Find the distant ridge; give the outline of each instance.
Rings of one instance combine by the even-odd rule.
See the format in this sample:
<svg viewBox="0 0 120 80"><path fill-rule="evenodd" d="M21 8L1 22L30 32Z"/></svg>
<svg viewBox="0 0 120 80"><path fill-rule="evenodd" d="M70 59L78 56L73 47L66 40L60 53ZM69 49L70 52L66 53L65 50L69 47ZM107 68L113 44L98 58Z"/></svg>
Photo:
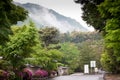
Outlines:
<svg viewBox="0 0 120 80"><path fill-rule="evenodd" d="M26 9L26 11L27 9L29 13L29 17L27 21L26 19L26 23L29 19L31 19L39 29L39 27L49 26L53 26L57 28L58 30L59 28L59 31L63 33L67 32L76 31L86 32L89 31L87 28L83 27L80 23L73 19L62 15L51 9L46 8L37 4L29 3L24 4L18 3L15 2L15 4L20 6Z"/></svg>

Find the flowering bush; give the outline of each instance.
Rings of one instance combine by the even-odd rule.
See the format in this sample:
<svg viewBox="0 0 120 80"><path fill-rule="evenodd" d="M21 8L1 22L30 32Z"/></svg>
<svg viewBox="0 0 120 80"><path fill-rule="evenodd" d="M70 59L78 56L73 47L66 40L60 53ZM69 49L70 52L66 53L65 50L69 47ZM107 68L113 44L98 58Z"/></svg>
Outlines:
<svg viewBox="0 0 120 80"><path fill-rule="evenodd" d="M34 76L39 77L44 77L44 74L42 70L37 70L34 75Z"/></svg>
<svg viewBox="0 0 120 80"><path fill-rule="evenodd" d="M42 70L44 78L45 77L47 77L48 76L48 72L44 70Z"/></svg>
<svg viewBox="0 0 120 80"><path fill-rule="evenodd" d="M27 72L29 75L30 76L34 75L33 74L31 70L27 68L26 67L23 71L23 72Z"/></svg>
<svg viewBox="0 0 120 80"><path fill-rule="evenodd" d="M23 77L25 78L27 78L31 79L33 74L31 70L27 68L25 68L24 70L23 68L23 75L24 73Z"/></svg>
<svg viewBox="0 0 120 80"><path fill-rule="evenodd" d="M37 70L34 75L34 76L39 77L47 77L48 76L48 72L44 70Z"/></svg>

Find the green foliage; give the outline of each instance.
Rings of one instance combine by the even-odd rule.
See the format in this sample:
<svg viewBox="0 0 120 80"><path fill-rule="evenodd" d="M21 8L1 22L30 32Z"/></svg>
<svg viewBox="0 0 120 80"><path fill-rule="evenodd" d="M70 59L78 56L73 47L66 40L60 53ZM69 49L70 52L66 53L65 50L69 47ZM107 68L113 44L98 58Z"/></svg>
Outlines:
<svg viewBox="0 0 120 80"><path fill-rule="evenodd" d="M91 49L89 45L88 47L88 43L86 44L87 43L82 43L84 44L80 44L83 46L79 46L80 51L79 58L79 64L81 69L83 70L84 68L83 69L84 65L83 67L84 64L89 64L91 60L94 60L95 59L95 55L93 53L92 47Z"/></svg>
<svg viewBox="0 0 120 80"><path fill-rule="evenodd" d="M15 3L14 5L12 1L14 0L1 0L0 3L0 12L1 10L0 15L0 45L5 45L5 42L9 40L9 39L8 35L12 33L10 26L17 23L17 21L24 21L22 20L26 19L27 13L27 11L20 7L15 5Z"/></svg>
<svg viewBox="0 0 120 80"><path fill-rule="evenodd" d="M91 47L93 50L93 54L95 55L95 59L97 63L97 67L100 68L102 67L101 62L100 63L101 56L105 49L105 48L104 44L105 46L104 39L100 39L100 40L93 41Z"/></svg>
<svg viewBox="0 0 120 80"><path fill-rule="evenodd" d="M93 26L96 30L103 31L104 31L105 23L106 19L102 17L101 18L100 11L99 13L97 6L101 3L105 1L103 0L78 0L74 2L82 4L83 15L82 16L83 20L87 22L86 23L90 25L91 26Z"/></svg>
<svg viewBox="0 0 120 80"><path fill-rule="evenodd" d="M59 63L60 60L62 56L62 53L60 51L56 50L51 50L49 51L48 52L48 57L52 58L48 61L48 62L47 66L48 70L56 70L58 66L57 63Z"/></svg>
<svg viewBox="0 0 120 80"><path fill-rule="evenodd" d="M58 42L57 38L59 33L59 32L56 28L52 27L48 28L50 27L47 27L39 30L40 36L41 41L43 42L43 46L46 47L47 47L51 44L57 44Z"/></svg>
<svg viewBox="0 0 120 80"><path fill-rule="evenodd" d="M58 33L59 33L57 29L50 27L52 28L46 27L47 28L43 28L39 30L39 41L37 45L32 48L33 49L36 51L34 52L29 56L31 57L25 58L25 62L35 66L39 66L47 70L56 70L59 62L60 61L62 56L62 52L61 52L58 50L60 46L55 45L58 43L58 39L57 36L58 38ZM15 30L17 30L16 28Z"/></svg>
<svg viewBox="0 0 120 80"><path fill-rule="evenodd" d="M70 71L74 72L72 71L83 71L84 64L89 64L90 62L90 60L96 60L97 64L97 67L100 68L101 66L100 62L101 54L102 53L103 53L104 48L103 44L104 46L104 41L102 40L102 36L97 32L89 33L73 32L66 35L62 34L60 36L61 45L60 43L61 49L60 49L64 54L64 55L61 61L62 64L63 62L63 64L68 66L70 70ZM68 38L70 39L65 39ZM73 64L76 63L78 64Z"/></svg>
<svg viewBox="0 0 120 80"><path fill-rule="evenodd" d="M60 33L59 41L62 43L66 42L70 42L71 40L71 36L69 32L61 34Z"/></svg>
<svg viewBox="0 0 120 80"><path fill-rule="evenodd" d="M15 78L15 73L13 71L9 71L9 80L14 80Z"/></svg>
<svg viewBox="0 0 120 80"><path fill-rule="evenodd" d="M5 70L10 70L10 66L11 66L10 62L5 60L0 60L0 66L1 64L0 69Z"/></svg>
<svg viewBox="0 0 120 80"><path fill-rule="evenodd" d="M93 41L87 40L89 41L86 41L82 43L78 44L78 47L80 51L80 54L78 56L79 70L80 68L83 72L84 66L84 64L90 64L90 61L94 60L98 63L96 65L99 69L101 66L100 62L101 54L103 51L103 41L99 40L97 41Z"/></svg>
<svg viewBox="0 0 120 80"><path fill-rule="evenodd" d="M107 53L103 53L102 55L101 62L103 66L103 69L104 67L107 71L111 71L112 70L114 66L113 67L113 62L111 60L110 54L109 56Z"/></svg>
<svg viewBox="0 0 120 80"><path fill-rule="evenodd" d="M112 0L104 0L106 1L99 6L99 10L102 16L108 19L107 20L107 21L105 29L107 33L105 36L106 50L102 57L101 61L103 62L103 66L105 66L105 69L113 73L120 73L120 67L119 69L120 63L120 53L119 55L120 47L120 42L119 44L120 40L120 22L119 24L120 20L120 15L119 17L120 11L119 12L120 7L119 4L120 6L120 0L110 1ZM106 58L105 56L106 54Z"/></svg>
<svg viewBox="0 0 120 80"><path fill-rule="evenodd" d="M61 49L60 50L63 53L63 57L62 57L61 62L62 64L64 64L64 66L68 66L69 67L70 72L74 72L74 70L78 67L78 64L74 64L74 63L76 63L76 61L77 59L76 58L78 56L79 53L79 51L77 47L74 43L66 42L66 43L63 43L61 44ZM74 64L74 65L73 64Z"/></svg>
<svg viewBox="0 0 120 80"><path fill-rule="evenodd" d="M11 62L12 66L14 67L18 67L22 65L23 63L24 58L28 57L33 50L32 47L36 45L37 41L36 42L36 38L38 34L37 35L37 30L35 28L32 23L28 26L26 26L26 25L21 28L22 29L18 28L21 29L16 33L15 34L10 36L10 42L8 42L5 49L4 48L4 52L3 56L6 57L4 58Z"/></svg>
<svg viewBox="0 0 120 80"><path fill-rule="evenodd" d="M89 33L79 32L74 31L70 33L68 33L60 34L60 39L59 39L61 43L66 42L78 43L83 42L87 40L99 40L103 37L102 36L100 33L96 32L87 32Z"/></svg>
<svg viewBox="0 0 120 80"><path fill-rule="evenodd" d="M59 65L68 66L70 70L70 71L74 72L73 71L78 68L81 70L83 69L83 65L87 63L94 58L97 62L99 62L100 48L97 46L100 44L102 45L101 43L97 43L99 42L97 40L101 39L101 36L97 33L96 32L92 33L84 33L74 32L65 34L59 34L58 30L57 30L54 28L48 28L40 29L39 34L38 36L38 34L36 29L35 29L33 24L32 23L28 26L24 25L26 26L20 27L16 26L12 27L13 35L10 36L10 42L7 42L7 44L4 50L4 55L1 55L5 58L3 59L6 59L11 63L13 67L18 68L22 65L26 63L28 63L35 66L40 66L47 70L56 70ZM59 39L62 42L58 44L57 44L58 42ZM74 65L73 65L74 63L79 63ZM96 42L92 42L92 41L96 41ZM59 48L55 48L58 47L59 44ZM91 44L87 44L90 43L92 43ZM96 44L94 45L93 45L94 43ZM44 46L41 45L44 44ZM88 55L90 56L85 56ZM60 35L60 37L58 36ZM84 41L84 45L83 43ZM37 42L37 46L36 44ZM95 56L96 55L98 56Z"/></svg>
<svg viewBox="0 0 120 80"><path fill-rule="evenodd" d="M43 48L40 48L36 49L36 52L32 54L31 53L31 58L27 58L26 60L28 60L26 61L33 65L38 65L44 68L44 69L51 70L57 69L57 64L61 58L62 57L62 53L58 50L55 49L47 50Z"/></svg>
<svg viewBox="0 0 120 80"><path fill-rule="evenodd" d="M118 10L120 10L120 6L118 5L120 5L120 1L118 0L113 1L111 0L105 0L104 3L100 4L98 8L103 18L104 17L108 19L112 19L113 17L120 18L119 15L120 11Z"/></svg>
<svg viewBox="0 0 120 80"><path fill-rule="evenodd" d="M64 55L62 59L62 63L67 65L71 65L69 64L73 65L69 62L72 62L73 58L75 58L79 53L79 51L76 45L73 43L65 42L67 43L63 43L62 42L60 51L64 53Z"/></svg>

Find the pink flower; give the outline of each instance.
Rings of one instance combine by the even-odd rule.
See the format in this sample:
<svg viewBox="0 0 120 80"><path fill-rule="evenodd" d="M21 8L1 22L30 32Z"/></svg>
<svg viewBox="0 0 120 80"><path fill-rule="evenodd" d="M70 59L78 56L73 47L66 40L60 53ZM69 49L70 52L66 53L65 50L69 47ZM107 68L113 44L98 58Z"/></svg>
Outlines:
<svg viewBox="0 0 120 80"><path fill-rule="evenodd" d="M31 70L27 68L26 68L22 71L28 73L29 77L32 77L33 74Z"/></svg>
<svg viewBox="0 0 120 80"><path fill-rule="evenodd" d="M35 76L42 77L44 77L44 72L43 71L39 69L39 71L38 69L35 73Z"/></svg>
<svg viewBox="0 0 120 80"><path fill-rule="evenodd" d="M48 72L44 70L42 70L44 78L45 77L47 77L48 76Z"/></svg>

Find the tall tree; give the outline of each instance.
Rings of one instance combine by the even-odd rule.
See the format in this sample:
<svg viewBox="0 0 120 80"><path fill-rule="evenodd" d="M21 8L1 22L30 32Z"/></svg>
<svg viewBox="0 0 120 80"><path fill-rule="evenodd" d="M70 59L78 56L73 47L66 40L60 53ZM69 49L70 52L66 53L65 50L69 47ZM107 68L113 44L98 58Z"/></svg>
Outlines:
<svg viewBox="0 0 120 80"><path fill-rule="evenodd" d="M27 11L20 7L15 5L14 3L13 5L13 0L0 0L0 45L5 44L5 42L9 40L8 35L12 33L10 26L17 23L17 21L24 21L22 20L26 19L27 13Z"/></svg>
<svg viewBox="0 0 120 80"><path fill-rule="evenodd" d="M107 18L107 20L106 24L105 29L107 33L105 36L106 50L103 55L101 60L103 64L104 67L109 71L115 73L120 73L120 66L119 68L120 64L120 52L119 54L120 50L120 15L119 17L120 11L120 0L106 0L101 4L100 4L99 8L100 14L101 12L102 17Z"/></svg>
<svg viewBox="0 0 120 80"><path fill-rule="evenodd" d="M65 66L69 66L70 73L73 73L74 71L78 67L79 64L74 64L75 63L76 63L78 58L77 57L79 53L78 47L74 43L70 43L69 41L68 42L65 42L61 44L61 49L60 50L63 53L63 56L61 62L62 64L64 64ZM74 64L74 65L73 65Z"/></svg>
<svg viewBox="0 0 120 80"><path fill-rule="evenodd" d="M28 57L33 50L32 47L36 45L37 41L36 40L37 36L37 32L38 32L32 24L29 26L23 26L18 32L13 35L10 36L10 41L8 42L7 43L6 47L4 49L4 53L3 55L4 59L10 61L11 65L12 64L14 70L15 68L19 69L19 67L23 64L24 60L24 58Z"/></svg>
<svg viewBox="0 0 120 80"><path fill-rule="evenodd" d="M26 62L32 64L33 65L40 66L45 69L48 70L56 70L57 68L57 64L61 58L62 56L62 54L59 50L55 49L46 50L46 48L42 47L41 47L40 43L38 44L35 46L34 46L33 50L34 48L35 52L31 54L31 56L30 57L25 59Z"/></svg>
<svg viewBox="0 0 120 80"><path fill-rule="evenodd" d="M101 16L99 11L98 10L97 6L105 0L73 0L77 3L80 3L82 6L83 13L82 17L84 21L87 21L85 22L91 26L93 26L96 30L103 31L104 31L105 23L106 19L102 17Z"/></svg>
<svg viewBox="0 0 120 80"><path fill-rule="evenodd" d="M39 30L40 38L41 39L43 43L42 42L43 46L43 47L48 48L50 44L57 44L59 40L58 41L59 32L56 28L52 27L45 27L47 28L43 28Z"/></svg>

